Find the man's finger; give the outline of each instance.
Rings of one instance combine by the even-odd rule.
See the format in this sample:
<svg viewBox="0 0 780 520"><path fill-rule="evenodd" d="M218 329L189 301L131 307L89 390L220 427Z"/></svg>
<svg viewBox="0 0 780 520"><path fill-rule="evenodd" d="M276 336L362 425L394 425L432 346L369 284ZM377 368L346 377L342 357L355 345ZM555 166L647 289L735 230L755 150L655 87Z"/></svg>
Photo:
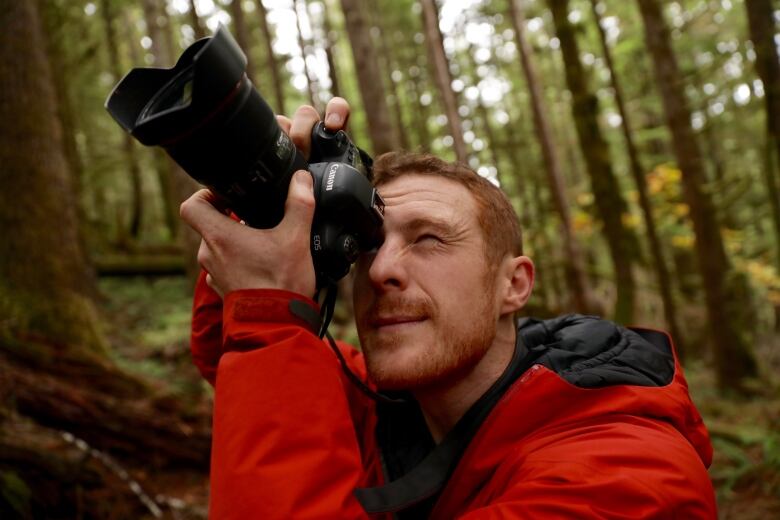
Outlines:
<svg viewBox="0 0 780 520"><path fill-rule="evenodd" d="M320 119L319 115L313 107L304 105L298 108L293 118L291 128L289 134L293 142L308 161L310 155L311 145L311 136L313 127Z"/></svg>
<svg viewBox="0 0 780 520"><path fill-rule="evenodd" d="M348 103L344 98L338 97L334 97L327 104L325 112L325 125L328 130L337 131L342 129L346 130L350 112L350 108Z"/></svg>
<svg viewBox="0 0 780 520"><path fill-rule="evenodd" d="M220 209L222 201L214 193L207 189L201 189L195 193L182 203L180 207L180 214L181 218L206 240L218 233L224 233L227 226L237 225L232 219L222 213Z"/></svg>
<svg viewBox="0 0 780 520"><path fill-rule="evenodd" d="M288 195L285 205L285 214L280 226L286 228L291 233L304 231L308 237L310 233L313 215L315 207L315 201L313 191L313 179L310 173L304 170L299 170L294 174L290 184Z"/></svg>
<svg viewBox="0 0 780 520"><path fill-rule="evenodd" d="M285 116L281 115L277 115L276 118L279 125L283 131L289 135L292 123L291 119Z"/></svg>

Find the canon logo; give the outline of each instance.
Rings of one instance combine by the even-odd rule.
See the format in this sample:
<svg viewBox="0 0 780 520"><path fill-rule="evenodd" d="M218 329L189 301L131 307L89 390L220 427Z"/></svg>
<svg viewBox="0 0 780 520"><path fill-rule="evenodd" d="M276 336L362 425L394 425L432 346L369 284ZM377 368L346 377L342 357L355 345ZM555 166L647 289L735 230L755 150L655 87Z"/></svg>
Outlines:
<svg viewBox="0 0 780 520"><path fill-rule="evenodd" d="M333 188L335 177L336 170L338 169L338 164L335 163L330 166L328 173L328 176L326 182L326 191L331 191Z"/></svg>

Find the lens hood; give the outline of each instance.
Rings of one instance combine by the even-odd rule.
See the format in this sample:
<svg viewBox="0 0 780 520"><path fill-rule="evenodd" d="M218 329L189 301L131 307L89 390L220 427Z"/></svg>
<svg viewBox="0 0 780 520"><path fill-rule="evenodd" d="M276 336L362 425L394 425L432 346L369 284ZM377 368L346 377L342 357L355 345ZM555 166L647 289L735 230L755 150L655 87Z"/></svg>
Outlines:
<svg viewBox="0 0 780 520"><path fill-rule="evenodd" d="M134 68L120 81L109 95L105 105L107 110L121 126L145 145L167 145L182 138L181 128L191 132L206 123L226 100L238 90L247 65L247 58L225 27L221 26L214 36L202 39L191 45L181 56L174 67L169 69L153 68ZM145 110L155 98L165 92L169 85L187 72L191 70L191 100L144 117Z"/></svg>

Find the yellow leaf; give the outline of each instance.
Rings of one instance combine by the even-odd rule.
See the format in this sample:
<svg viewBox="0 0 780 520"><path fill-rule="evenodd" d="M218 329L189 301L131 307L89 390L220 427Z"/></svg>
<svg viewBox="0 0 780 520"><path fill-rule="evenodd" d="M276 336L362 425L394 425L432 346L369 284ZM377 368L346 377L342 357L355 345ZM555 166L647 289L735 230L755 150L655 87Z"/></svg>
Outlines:
<svg viewBox="0 0 780 520"><path fill-rule="evenodd" d="M673 246L682 249L691 249L694 244L694 237L691 235L677 235L672 237L671 242Z"/></svg>

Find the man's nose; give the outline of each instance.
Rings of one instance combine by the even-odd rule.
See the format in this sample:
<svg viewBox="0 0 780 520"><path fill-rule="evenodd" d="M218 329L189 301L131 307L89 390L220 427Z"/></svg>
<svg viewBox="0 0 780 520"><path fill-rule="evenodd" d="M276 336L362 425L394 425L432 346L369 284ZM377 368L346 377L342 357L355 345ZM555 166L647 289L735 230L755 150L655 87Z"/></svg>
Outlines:
<svg viewBox="0 0 780 520"><path fill-rule="evenodd" d="M406 286L408 282L408 275L405 264L404 257L405 249L389 241L385 241L375 254L368 273L372 286L379 291L385 291L395 289L403 290Z"/></svg>

